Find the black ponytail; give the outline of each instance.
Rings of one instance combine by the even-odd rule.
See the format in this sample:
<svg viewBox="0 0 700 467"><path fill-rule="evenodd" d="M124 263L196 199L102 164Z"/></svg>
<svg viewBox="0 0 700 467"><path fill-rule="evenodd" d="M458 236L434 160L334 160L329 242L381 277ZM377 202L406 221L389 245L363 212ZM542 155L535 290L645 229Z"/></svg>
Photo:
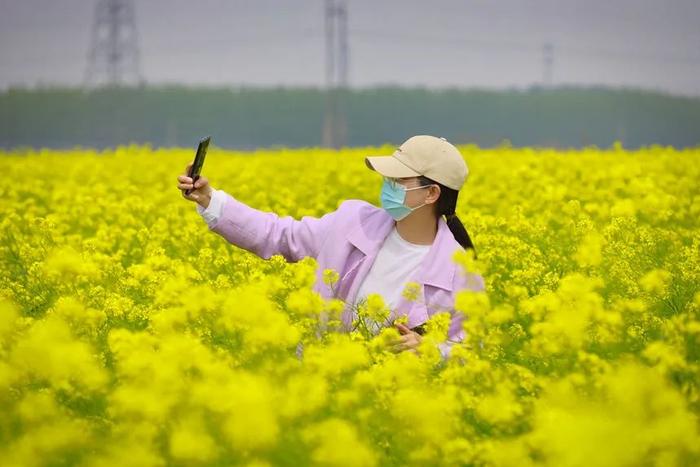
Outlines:
<svg viewBox="0 0 700 467"><path fill-rule="evenodd" d="M420 186L436 184L440 187L441 193L437 201L437 216L445 215L448 227L457 241L465 250L471 248L474 252L474 258L477 259L476 251L472 241L466 229L455 213L459 191L452 189L424 176L419 176L418 179Z"/></svg>

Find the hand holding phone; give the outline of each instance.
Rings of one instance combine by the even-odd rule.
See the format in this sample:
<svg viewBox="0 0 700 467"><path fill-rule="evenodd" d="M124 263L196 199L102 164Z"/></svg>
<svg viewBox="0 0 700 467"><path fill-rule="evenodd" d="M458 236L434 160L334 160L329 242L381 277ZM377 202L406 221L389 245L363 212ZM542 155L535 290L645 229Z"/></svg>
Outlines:
<svg viewBox="0 0 700 467"><path fill-rule="evenodd" d="M206 155L211 137L212 136L208 136L200 140L194 161L191 166L188 176L192 179L194 183L199 179ZM185 190L185 195L189 195L192 190Z"/></svg>
<svg viewBox="0 0 700 467"><path fill-rule="evenodd" d="M201 176L201 171L210 136L200 141L195 160L187 165L183 174L178 176L178 189L180 189L183 197L191 201L195 201L204 208L208 207L213 189L209 185L206 177Z"/></svg>

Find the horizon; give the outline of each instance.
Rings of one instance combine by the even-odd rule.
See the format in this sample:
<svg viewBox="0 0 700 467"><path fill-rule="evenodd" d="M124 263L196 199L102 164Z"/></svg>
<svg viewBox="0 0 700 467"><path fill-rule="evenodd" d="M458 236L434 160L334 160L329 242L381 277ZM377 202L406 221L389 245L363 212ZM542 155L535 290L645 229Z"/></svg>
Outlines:
<svg viewBox="0 0 700 467"><path fill-rule="evenodd" d="M498 94L516 93L525 94L534 92L546 93L586 91L603 91L627 93L649 94L675 98L695 100L700 99L700 95L691 95L679 94L663 89L595 84L566 84L544 87L538 84L532 84L526 87L509 86L504 88L444 86L440 87L432 87L422 84L377 83L360 87L350 87L346 90L350 92L384 89L394 89L433 92L472 92ZM181 83L175 82L155 83L145 82L143 88L148 90L165 89L174 89L212 91L223 90L235 91L250 90L262 91L283 90L297 90L326 92L326 88L318 85L293 84L223 83ZM87 93L98 91L121 90L136 90L141 88L137 85L102 86L87 89L79 85L70 85L59 83L42 83L26 84L22 83L0 90L0 94L6 94L12 91L81 91Z"/></svg>

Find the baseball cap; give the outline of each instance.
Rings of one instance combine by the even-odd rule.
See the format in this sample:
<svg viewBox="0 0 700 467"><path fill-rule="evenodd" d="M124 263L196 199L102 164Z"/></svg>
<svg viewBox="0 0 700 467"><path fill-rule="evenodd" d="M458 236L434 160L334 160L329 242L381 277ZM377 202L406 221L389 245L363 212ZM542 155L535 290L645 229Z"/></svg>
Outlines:
<svg viewBox="0 0 700 467"><path fill-rule="evenodd" d="M365 156L365 163L368 168L377 172L384 176L395 178L411 177L423 175L443 185L455 190L459 190L465 182L469 172L465 161L458 149L444 138L427 135L417 135L410 138L403 143L390 155Z"/></svg>

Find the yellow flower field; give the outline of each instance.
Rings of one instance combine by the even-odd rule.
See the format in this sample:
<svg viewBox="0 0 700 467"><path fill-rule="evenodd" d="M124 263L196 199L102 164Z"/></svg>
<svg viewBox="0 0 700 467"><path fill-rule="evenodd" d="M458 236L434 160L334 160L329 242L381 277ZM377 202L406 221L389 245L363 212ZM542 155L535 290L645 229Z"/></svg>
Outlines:
<svg viewBox="0 0 700 467"><path fill-rule="evenodd" d="M388 352L383 344L398 332L390 327L376 337L319 330L319 315L339 311L339 300L324 301L311 290L316 263L313 257L289 264L279 255L265 261L214 234L176 187L176 179L193 156L192 148L162 149L132 145L110 150L19 150L1 153L5 174L0 190L0 465L156 466L161 465L417 465L573 466L700 465L700 148L681 150L658 146L632 151L621 148L568 150L459 147L471 169L456 209L476 246L478 261L466 253L455 258L463 268L484 274L486 293L461 292L454 307L469 316L464 325L467 337L444 363L433 344L445 339L445 313L429 321L420 354ZM324 215L351 197L379 205L380 177L363 164L366 154L391 154L392 146L376 148L233 151L211 148L203 171L213 186L258 209L295 217ZM298 341L304 341L303 359L295 353Z"/></svg>

